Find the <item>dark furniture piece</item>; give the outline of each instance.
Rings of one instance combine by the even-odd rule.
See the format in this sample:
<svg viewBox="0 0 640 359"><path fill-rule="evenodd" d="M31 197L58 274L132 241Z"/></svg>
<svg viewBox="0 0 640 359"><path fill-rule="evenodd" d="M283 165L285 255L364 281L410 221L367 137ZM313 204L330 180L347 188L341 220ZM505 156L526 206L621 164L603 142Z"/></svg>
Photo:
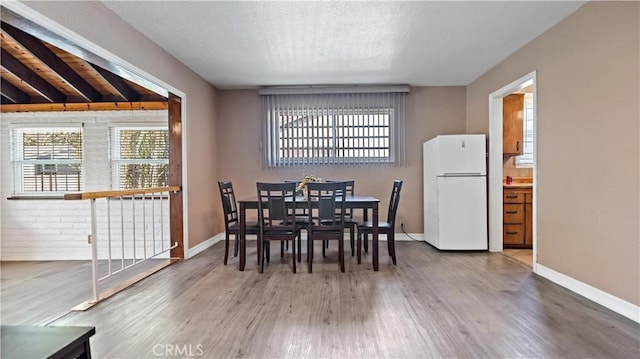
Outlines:
<svg viewBox="0 0 640 359"><path fill-rule="evenodd" d="M228 260L229 245L230 235L234 235L235 240L234 247L234 256L238 256L239 242L238 235L239 237L240 232L238 212L235 194L233 188L232 182L228 181L223 181L218 183L223 209L225 230L225 244L224 265L226 265ZM257 222L245 222L245 234L259 234L259 227Z"/></svg>
<svg viewBox="0 0 640 359"><path fill-rule="evenodd" d="M258 248L260 273L263 273L265 260L269 261L270 250L269 249L271 240L277 240L281 241L281 257L284 257L284 242L290 241L292 250L292 271L296 273L296 249L295 240L300 234L302 226L295 221L297 204L296 187L296 183L263 183L257 182L259 232L258 237ZM244 245L241 244L241 261L245 254L244 249ZM244 221L240 221L241 228Z"/></svg>
<svg viewBox="0 0 640 359"><path fill-rule="evenodd" d="M394 180L389 206L387 221L383 222L375 223L375 221L365 221L358 224L357 255L359 265L361 262L361 239L364 234L365 248L368 242L368 234L374 232L374 227L377 225L379 233L387 234L387 245L389 254L392 258L393 265L396 265L395 243L395 222L396 214L400 198L400 193L403 181L399 180Z"/></svg>
<svg viewBox="0 0 640 359"><path fill-rule="evenodd" d="M0 356L4 359L44 358L57 359L66 359L70 358L87 359L91 358L89 338L95 334L95 327L67 327L45 326L0 326L1 343Z"/></svg>
<svg viewBox="0 0 640 359"><path fill-rule="evenodd" d="M344 228L349 230L351 254L353 257L355 254L355 235L358 222L354 220L353 212L353 208L346 208ZM326 182L346 182L346 187L345 192L348 197L353 197L355 193L355 180L346 180L342 181L338 180L326 180Z"/></svg>
<svg viewBox="0 0 640 359"><path fill-rule="evenodd" d="M378 211L379 199L371 196L355 195L352 197L346 196L345 203L346 208L359 209L363 209L363 219L366 221L368 217L368 211L371 210L372 214L373 229L372 238L372 263L374 271L378 271L379 267L378 254ZM257 197L238 200L240 223L240 243L239 270L244 272L246 264L246 236L243 230L243 224L246 220L247 209L258 209L259 203ZM301 199L298 203L304 206L307 203Z"/></svg>
<svg viewBox="0 0 640 359"><path fill-rule="evenodd" d="M341 272L345 272L344 255L344 226L346 210L345 203L346 182L332 182L330 183L311 183L307 184L307 208L309 219L307 229L308 234L307 241L307 257L308 273L312 272L314 246L314 241L318 240L322 240L323 256L325 255L325 244L330 240L338 240L339 263Z"/></svg>

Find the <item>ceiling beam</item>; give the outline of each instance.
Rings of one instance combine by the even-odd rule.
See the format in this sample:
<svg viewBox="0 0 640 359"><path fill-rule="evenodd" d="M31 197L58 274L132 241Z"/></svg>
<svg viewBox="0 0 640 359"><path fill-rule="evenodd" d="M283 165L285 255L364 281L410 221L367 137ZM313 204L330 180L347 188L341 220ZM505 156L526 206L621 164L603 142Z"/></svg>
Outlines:
<svg viewBox="0 0 640 359"><path fill-rule="evenodd" d="M5 50L1 48L0 52L1 64L5 69L24 81L24 82L30 86L42 96L50 102L59 103L66 102L66 96L45 80L33 71L27 67Z"/></svg>
<svg viewBox="0 0 640 359"><path fill-rule="evenodd" d="M2 80L0 83L0 89L1 95L10 101L14 103L30 103L30 98L28 95L12 84L10 82Z"/></svg>
<svg viewBox="0 0 640 359"><path fill-rule="evenodd" d="M85 80L79 75L66 63L61 59L41 41L33 36L22 31L2 21L1 27L5 32L24 47L28 51L32 53L35 57L41 61L66 82L77 92L88 101L100 101L101 94L97 91Z"/></svg>
<svg viewBox="0 0 640 359"><path fill-rule="evenodd" d="M83 103L69 103L39 104L4 104L0 105L0 112L4 113L23 112L59 112L82 111L103 111L126 110L168 110L168 105L167 101L158 101L156 102L105 102Z"/></svg>
<svg viewBox="0 0 640 359"><path fill-rule="evenodd" d="M99 66L92 64L90 64L118 93L122 98L126 101L132 102L139 101L139 94L135 91L120 77L107 70L106 70Z"/></svg>

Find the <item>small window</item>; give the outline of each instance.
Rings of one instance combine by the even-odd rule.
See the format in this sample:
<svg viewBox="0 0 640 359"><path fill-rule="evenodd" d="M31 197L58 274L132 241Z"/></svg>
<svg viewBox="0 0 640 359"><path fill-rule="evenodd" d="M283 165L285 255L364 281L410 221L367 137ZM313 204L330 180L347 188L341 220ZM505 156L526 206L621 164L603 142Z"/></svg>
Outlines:
<svg viewBox="0 0 640 359"><path fill-rule="evenodd" d="M524 100L523 136L523 154L516 157L516 167L533 167L533 153L534 131L534 114L533 93L525 93Z"/></svg>
<svg viewBox="0 0 640 359"><path fill-rule="evenodd" d="M332 94L278 95L263 95L263 145L264 163L266 167L309 165L395 164L403 164L403 122L405 93L338 93Z"/></svg>
<svg viewBox="0 0 640 359"><path fill-rule="evenodd" d="M140 188L163 187L168 185L169 155L168 127L113 127L111 131L111 142L112 152L111 156L112 170L112 188L117 189L129 189Z"/></svg>
<svg viewBox="0 0 640 359"><path fill-rule="evenodd" d="M78 127L30 127L11 129L12 153L14 180L14 193L20 195L33 195L62 194L66 192L73 192L82 191L84 187L83 161L83 146L82 129Z"/></svg>

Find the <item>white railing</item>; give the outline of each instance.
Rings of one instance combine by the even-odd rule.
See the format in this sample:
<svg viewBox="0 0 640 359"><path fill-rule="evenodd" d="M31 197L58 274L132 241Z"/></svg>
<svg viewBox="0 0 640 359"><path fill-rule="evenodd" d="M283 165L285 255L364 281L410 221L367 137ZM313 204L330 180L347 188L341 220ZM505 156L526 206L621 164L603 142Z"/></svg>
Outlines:
<svg viewBox="0 0 640 359"><path fill-rule="evenodd" d="M92 271L93 305L102 299L99 294L99 283L150 259L156 259L169 258L171 249L177 248L178 242L171 244L169 221L169 192L179 192L181 188L177 186L111 191L73 193L65 194L64 200L90 200L91 209L91 233L89 237L92 255Z"/></svg>

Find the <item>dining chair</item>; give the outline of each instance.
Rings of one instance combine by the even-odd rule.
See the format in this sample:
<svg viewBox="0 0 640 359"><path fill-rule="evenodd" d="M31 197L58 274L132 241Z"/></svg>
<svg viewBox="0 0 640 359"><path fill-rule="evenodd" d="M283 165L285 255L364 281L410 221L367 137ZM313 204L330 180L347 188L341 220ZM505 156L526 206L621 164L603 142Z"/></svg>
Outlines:
<svg viewBox="0 0 640 359"><path fill-rule="evenodd" d="M399 180L394 180L393 186L390 199L388 212L387 221L379 221L378 224L379 234L386 234L387 238L387 245L389 254L392 258L393 265L396 265L395 241L395 224L396 214L400 198L400 192L402 187L403 181ZM373 233L373 221L367 221L365 222L360 222L357 226L358 231L357 242L357 252L358 264L361 264L361 241L363 234L364 236L365 249L368 242L368 235Z"/></svg>
<svg viewBox="0 0 640 359"><path fill-rule="evenodd" d="M349 229L351 254L353 257L355 254L355 237L356 229L358 222L354 219L353 212L352 208L346 208L345 213L345 229ZM337 180L326 180L326 182L345 182L346 186L345 192L347 196L353 197L355 192L355 180L343 180L345 181Z"/></svg>
<svg viewBox="0 0 640 359"><path fill-rule="evenodd" d="M284 258L284 242L291 241L292 255L292 271L296 274L296 250L295 239L299 236L302 226L295 221L296 195L296 183L265 183L257 182L258 208L258 221L259 225L258 246L260 273L263 273L265 260L269 262L270 250L269 252L270 241L275 240L281 241L281 258Z"/></svg>
<svg viewBox="0 0 640 359"><path fill-rule="evenodd" d="M311 183L307 184L307 207L309 219L307 242L307 260L308 272L312 273L314 241L318 240L322 240L323 256L325 255L325 242L331 240L338 240L338 245L339 263L341 272L345 272L344 253L344 242L345 200L346 182L325 182L323 183Z"/></svg>
<svg viewBox="0 0 640 359"><path fill-rule="evenodd" d="M308 225L309 221L308 215L306 207L294 208L295 212L295 222L302 227L300 228L306 230ZM303 196L303 189L298 190L298 187L301 182L300 180L284 180L285 183L296 183L296 196L299 198ZM298 249L302 248L301 247L301 236L298 236ZM298 254L298 262L301 262L301 252L299 249ZM288 251L288 242L286 242L286 248Z"/></svg>
<svg viewBox="0 0 640 359"><path fill-rule="evenodd" d="M234 247L234 257L237 257L239 245L239 235L240 229L237 204L232 182L228 181L219 181L218 185L220 193L224 216L225 236L225 251L223 263L226 265L228 261L229 243L230 235L234 235L235 240ZM259 234L259 226L257 222L247 222L245 226L245 234Z"/></svg>

